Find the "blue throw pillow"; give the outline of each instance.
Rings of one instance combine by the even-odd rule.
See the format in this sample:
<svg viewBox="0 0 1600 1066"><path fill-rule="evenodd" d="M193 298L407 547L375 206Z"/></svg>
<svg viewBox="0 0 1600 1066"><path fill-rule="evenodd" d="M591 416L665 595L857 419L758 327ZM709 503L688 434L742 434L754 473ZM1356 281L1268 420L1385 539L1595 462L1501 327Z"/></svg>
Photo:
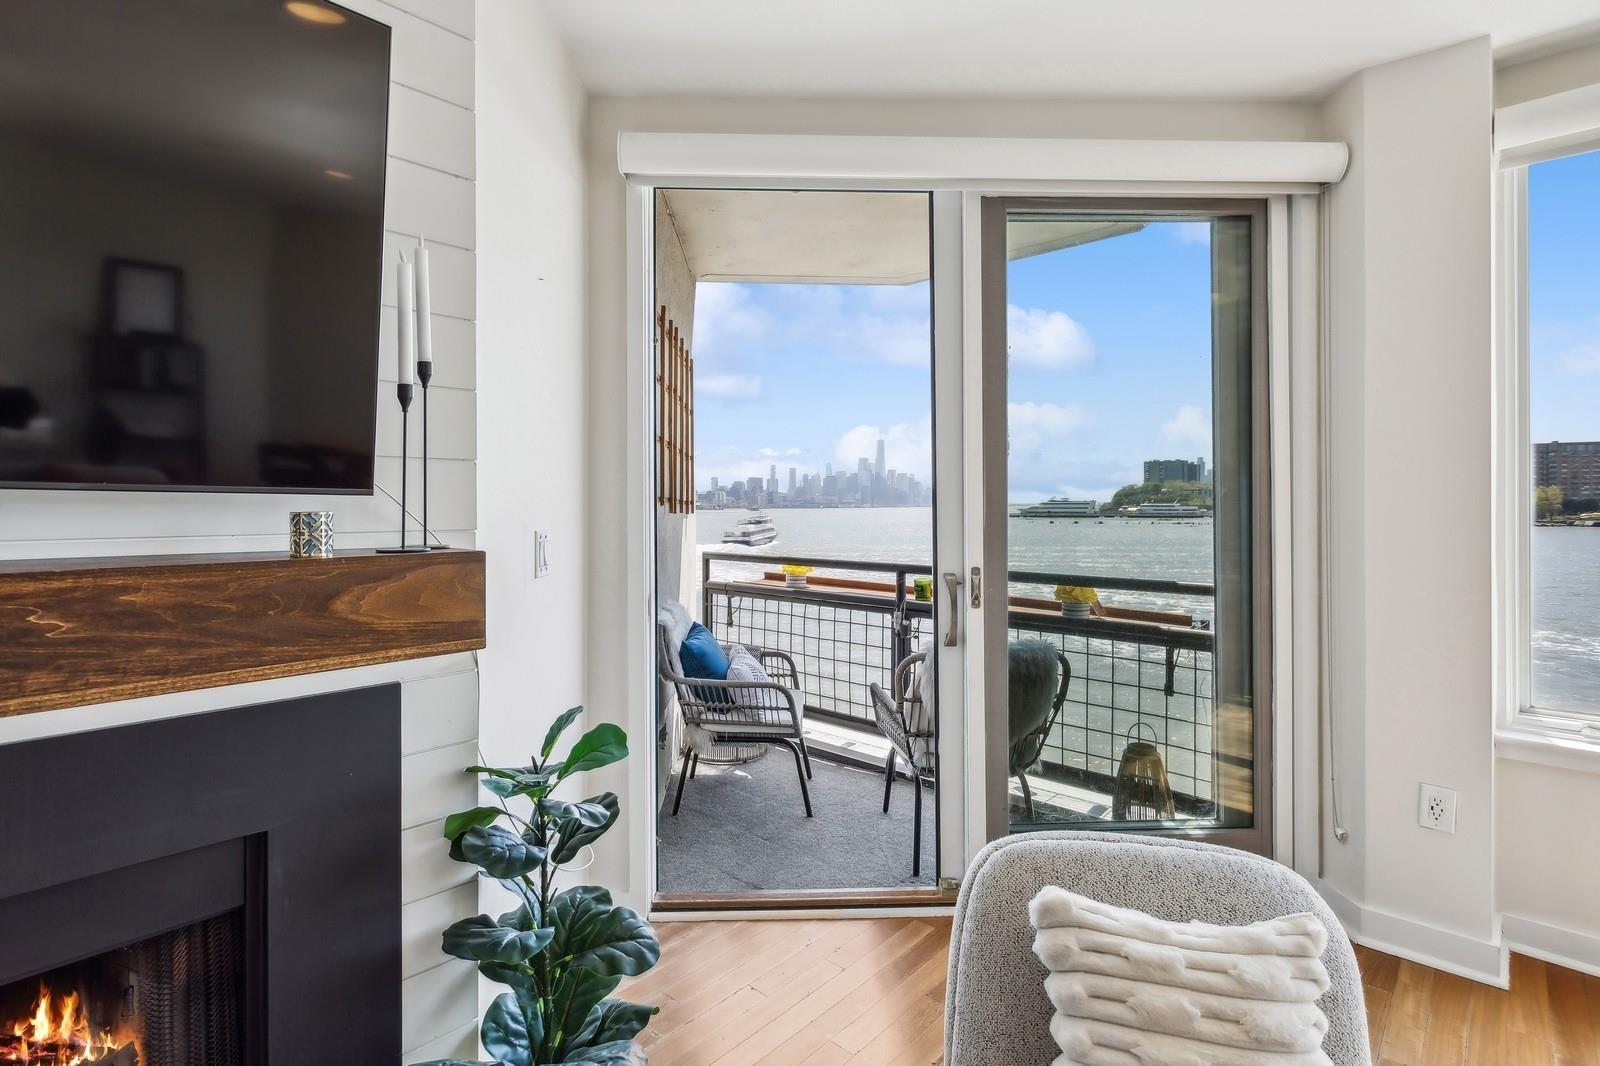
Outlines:
<svg viewBox="0 0 1600 1066"><path fill-rule="evenodd" d="M679 650L680 661L686 677L716 680L726 680L729 666L728 656L709 631L701 624L697 622L692 625ZM729 700L723 691L711 689L692 689L693 695L708 703L725 703Z"/></svg>

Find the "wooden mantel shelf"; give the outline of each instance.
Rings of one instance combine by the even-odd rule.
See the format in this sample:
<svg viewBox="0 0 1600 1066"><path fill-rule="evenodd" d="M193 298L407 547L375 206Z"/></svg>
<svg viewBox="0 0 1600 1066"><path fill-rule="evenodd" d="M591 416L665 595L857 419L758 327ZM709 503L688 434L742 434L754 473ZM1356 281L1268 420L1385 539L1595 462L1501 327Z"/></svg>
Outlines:
<svg viewBox="0 0 1600 1066"><path fill-rule="evenodd" d="M330 559L294 559L280 553L226 554L0 562L0 717L479 649L485 647L485 557L480 551L444 550L413 554L343 552Z"/></svg>

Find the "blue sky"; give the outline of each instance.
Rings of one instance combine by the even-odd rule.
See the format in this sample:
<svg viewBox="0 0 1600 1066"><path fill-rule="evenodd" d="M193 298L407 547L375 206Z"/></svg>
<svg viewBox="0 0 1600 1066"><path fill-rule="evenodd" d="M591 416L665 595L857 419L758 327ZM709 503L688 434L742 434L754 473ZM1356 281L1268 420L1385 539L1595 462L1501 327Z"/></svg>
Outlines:
<svg viewBox="0 0 1600 1066"><path fill-rule="evenodd" d="M1528 178L1529 229L1530 433L1532 441L1600 439L1600 155L1599 151L1532 165Z"/></svg>
<svg viewBox="0 0 1600 1066"><path fill-rule="evenodd" d="M1020 502L1057 494L1106 500L1119 486L1141 480L1144 459L1210 456L1210 281L1208 228L1197 223L1158 223L1136 233L1016 261L1009 270L1011 499ZM829 462L849 471L885 437L888 466L927 479L931 462L928 286L827 286L700 283L695 318L697 481L762 476L774 462L786 486L788 466L815 472Z"/></svg>

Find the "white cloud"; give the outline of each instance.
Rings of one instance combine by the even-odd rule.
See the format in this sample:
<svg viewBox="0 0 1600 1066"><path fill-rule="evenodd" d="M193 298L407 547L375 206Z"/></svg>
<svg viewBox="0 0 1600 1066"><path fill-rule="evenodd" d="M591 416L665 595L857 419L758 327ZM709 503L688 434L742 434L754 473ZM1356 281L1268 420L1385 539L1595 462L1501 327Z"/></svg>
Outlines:
<svg viewBox="0 0 1600 1066"><path fill-rule="evenodd" d="M1185 444L1204 449L1209 449L1212 443L1212 428L1210 416L1200 407L1193 405L1185 405L1180 407L1173 417L1162 425L1162 436L1168 441L1175 444Z"/></svg>
<svg viewBox="0 0 1600 1066"><path fill-rule="evenodd" d="M1083 494L1066 488L1065 481L1082 482L1099 474L1086 471L1081 456L1083 449L1081 435L1096 424L1094 414L1080 407L1028 401L1007 404L1008 426L1007 480L1015 496L1041 498L1048 495L1071 495L1077 498Z"/></svg>
<svg viewBox="0 0 1600 1066"><path fill-rule="evenodd" d="M835 441L833 462L836 470L848 473L855 471L861 458L875 459L877 440L884 439L886 468L907 472L927 483L931 479L932 459L931 418L924 418L919 420L894 424L886 427L875 425L859 425L845 432Z"/></svg>
<svg viewBox="0 0 1600 1066"><path fill-rule="evenodd" d="M1013 362L1020 365L1044 368L1062 368L1086 365L1094 359L1094 348L1086 330L1079 323L1063 312L1024 308L1017 305L1007 305L1008 354Z"/></svg>
<svg viewBox="0 0 1600 1066"><path fill-rule="evenodd" d="M762 378L757 375L722 374L716 375L697 376L694 389L698 395L730 402L747 402L761 399L763 395Z"/></svg>
<svg viewBox="0 0 1600 1066"><path fill-rule="evenodd" d="M1014 440L1018 435L1029 435L1041 437L1054 437L1067 435L1092 426L1095 420L1093 414L1079 407L1027 401L1018 403L1009 403L1007 407L1009 431Z"/></svg>
<svg viewBox="0 0 1600 1066"><path fill-rule="evenodd" d="M759 341L769 333L773 325L770 315L760 308L753 306L746 286L738 283L701 282L696 285L692 352L698 360L701 356L715 357L736 348Z"/></svg>
<svg viewBox="0 0 1600 1066"><path fill-rule="evenodd" d="M1209 245L1211 237L1211 227L1209 223L1194 221L1171 223L1166 227L1180 244Z"/></svg>

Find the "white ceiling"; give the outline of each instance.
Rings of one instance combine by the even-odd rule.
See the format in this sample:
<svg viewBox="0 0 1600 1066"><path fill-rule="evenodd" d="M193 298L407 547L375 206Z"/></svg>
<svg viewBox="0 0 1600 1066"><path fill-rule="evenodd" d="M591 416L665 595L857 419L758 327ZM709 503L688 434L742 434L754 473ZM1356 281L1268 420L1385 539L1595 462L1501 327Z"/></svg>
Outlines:
<svg viewBox="0 0 1600 1066"><path fill-rule="evenodd" d="M755 0L546 0L591 92L619 95L668 94L905 97L1026 97L1059 96L1114 98L1308 99L1320 97L1364 67L1488 34L1501 58L1541 51L1600 32L1600 9L1595 0L1138 0L813 0L803 3Z"/></svg>

